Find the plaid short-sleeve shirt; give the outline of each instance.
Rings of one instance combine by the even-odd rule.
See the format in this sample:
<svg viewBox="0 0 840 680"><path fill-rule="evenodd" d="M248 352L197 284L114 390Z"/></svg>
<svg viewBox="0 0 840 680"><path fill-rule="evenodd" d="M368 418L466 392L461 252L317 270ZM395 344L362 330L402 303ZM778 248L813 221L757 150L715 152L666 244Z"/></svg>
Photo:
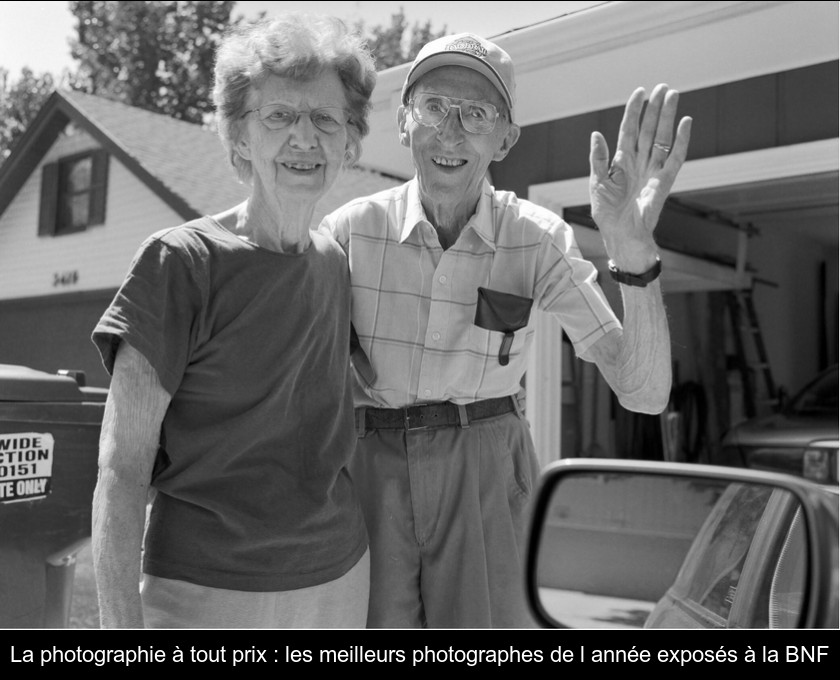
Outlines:
<svg viewBox="0 0 840 680"><path fill-rule="evenodd" d="M596 280L598 270L581 255L571 228L554 213L485 183L477 209L455 243L444 251L421 205L416 178L403 185L349 203L327 216L321 228L330 230L348 254L352 286L352 317L355 331L371 366L362 368L354 361L358 380L357 405L398 408L413 404L449 400L459 404L518 393L534 332L534 313L526 326L515 331L508 364L502 365L498 356L504 333L474 325L479 286L532 299L532 309L555 314L579 354L604 334L620 325Z"/></svg>

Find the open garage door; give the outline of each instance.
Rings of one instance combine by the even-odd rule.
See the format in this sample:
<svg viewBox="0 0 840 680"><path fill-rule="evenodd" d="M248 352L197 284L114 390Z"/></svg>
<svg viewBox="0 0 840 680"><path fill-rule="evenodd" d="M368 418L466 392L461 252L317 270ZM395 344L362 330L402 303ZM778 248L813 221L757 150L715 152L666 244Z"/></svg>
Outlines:
<svg viewBox="0 0 840 680"><path fill-rule="evenodd" d="M663 264L662 287L666 295L675 293L753 290L757 283L782 290L789 298L788 305L805 315L808 328L822 305L833 318L823 325L835 334L824 344L836 343L837 309L838 198L838 139L834 139L686 162L671 193L678 206L731 216L750 229L729 229L728 261L707 257L702 252L711 237L701 227L682 236L694 236L697 255L684 248L691 238L680 239L680 249L661 248ZM564 358L562 331L553 319L540 318L527 377L527 413L543 464L562 456L564 384L563 368L569 364ZM575 223L575 211L588 204L588 177L530 186L529 199L566 217L574 229L581 251L606 273L606 256L600 236L590 225ZM804 324L773 317L773 309L761 318L769 321L775 342L798 343ZM823 253L823 284L815 283L818 273L800 266L803 257L791 247ZM748 266L750 231L753 227L764 235L756 256L765 260L757 277L755 267ZM591 410L595 406L587 399L584 404ZM600 409L610 407L602 398ZM771 266L774 257L782 264Z"/></svg>

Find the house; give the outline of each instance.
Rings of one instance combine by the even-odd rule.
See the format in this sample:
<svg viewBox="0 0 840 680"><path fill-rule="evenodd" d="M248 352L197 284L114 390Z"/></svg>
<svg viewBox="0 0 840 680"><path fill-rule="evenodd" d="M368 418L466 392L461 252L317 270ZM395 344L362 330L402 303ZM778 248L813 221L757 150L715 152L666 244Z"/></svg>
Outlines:
<svg viewBox="0 0 840 680"><path fill-rule="evenodd" d="M517 72L517 119L523 130L519 141L505 160L491 166L492 183L553 209L573 225L582 249L603 271L606 263L602 244L588 217L589 137L594 129L602 132L613 150L625 102L634 88L665 82L681 92L680 114L694 117L690 151L657 230L664 268L662 284L670 319L676 385L700 403L698 407L666 414L665 423L627 417L610 401L609 392L589 366L572 359L558 323L549 318L539 318L533 358L526 376L527 412L542 460L591 452L615 456L628 449L636 457L685 457L658 429L677 423L673 436L687 436L699 428L711 447L731 424L768 405L757 400L797 390L822 368L838 359L838 8L837 2L660 2L608 2L491 37L512 56ZM408 152L397 144L396 112L408 64L381 72L375 92L371 135L366 144L366 163L374 169L405 178L413 173ZM752 300L763 349L735 328L729 309L743 319ZM772 372L748 366L739 374L742 359L752 365L766 360ZM615 285L605 277L605 293L614 301L618 295ZM739 353L740 339L748 345Z"/></svg>
<svg viewBox="0 0 840 680"><path fill-rule="evenodd" d="M246 198L249 190L238 181L217 135L207 128L96 96L59 90L52 94L0 170L0 363L19 364L51 373L60 370L83 371L88 385L107 387L109 378L90 339L92 329L118 288L141 241L157 230L234 206ZM374 192L399 182L393 178L358 167L346 171L312 218L315 224L330 210L355 197Z"/></svg>

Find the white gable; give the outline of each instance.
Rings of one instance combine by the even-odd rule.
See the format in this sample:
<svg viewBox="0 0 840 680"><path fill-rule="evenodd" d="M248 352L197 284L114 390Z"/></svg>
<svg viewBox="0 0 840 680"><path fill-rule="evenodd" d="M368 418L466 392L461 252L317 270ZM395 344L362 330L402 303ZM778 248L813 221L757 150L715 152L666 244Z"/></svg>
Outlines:
<svg viewBox="0 0 840 680"><path fill-rule="evenodd" d="M136 249L145 237L157 230L184 222L181 218L120 162L113 155L110 159L105 223L80 232L58 236L38 237L38 222L42 168L45 163L53 162L62 157L98 147L98 143L88 134L68 126L68 130L61 135L0 217L0 300L4 300L115 288L121 283Z"/></svg>

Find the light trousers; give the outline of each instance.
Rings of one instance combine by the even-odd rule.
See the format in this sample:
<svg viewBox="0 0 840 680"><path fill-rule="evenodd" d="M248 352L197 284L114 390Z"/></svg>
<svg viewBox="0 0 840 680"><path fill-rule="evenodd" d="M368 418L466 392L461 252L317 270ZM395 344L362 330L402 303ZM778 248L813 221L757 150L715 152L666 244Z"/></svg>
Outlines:
<svg viewBox="0 0 840 680"><path fill-rule="evenodd" d="M183 581L144 575L141 590L145 627L150 628L182 628L199 629L222 628L300 628L364 628L368 611L370 554L367 550L354 567L340 578L320 585L282 592L248 592L207 587Z"/></svg>
<svg viewBox="0 0 840 680"><path fill-rule="evenodd" d="M365 512L371 550L371 595L368 628L517 628L535 626L527 606L524 565L531 498L540 470L526 418L512 413L470 423L468 430L455 426L422 430L372 430L359 439L350 470Z"/></svg>

